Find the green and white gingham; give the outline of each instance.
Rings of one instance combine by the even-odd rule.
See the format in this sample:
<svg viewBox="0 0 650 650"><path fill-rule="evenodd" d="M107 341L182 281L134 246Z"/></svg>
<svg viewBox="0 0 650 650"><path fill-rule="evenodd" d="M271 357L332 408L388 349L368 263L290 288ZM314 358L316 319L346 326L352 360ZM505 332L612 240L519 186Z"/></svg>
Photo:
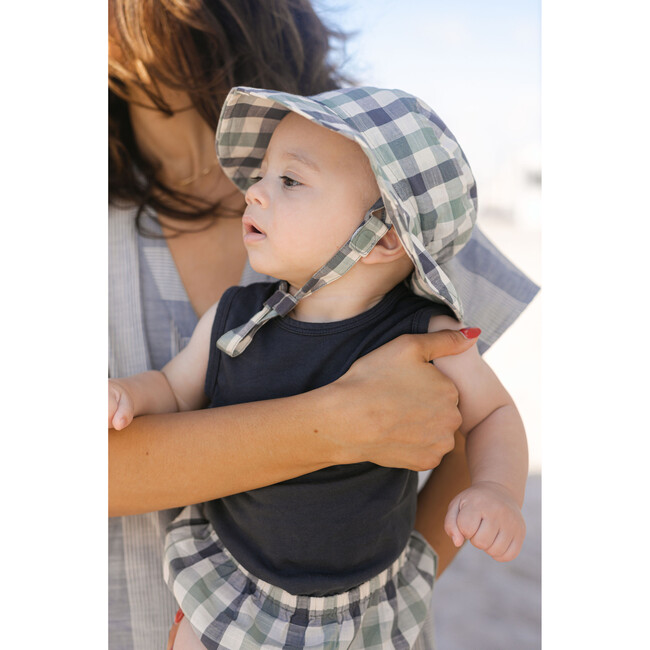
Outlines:
<svg viewBox="0 0 650 650"><path fill-rule="evenodd" d="M251 575L228 553L198 506L187 506L169 527L165 545L165 579L194 631L208 650L237 650L317 648L321 650L378 650L414 648L427 621L431 599L437 559L432 549L417 532L413 533L405 550L392 565L369 581L347 592L325 597L296 596Z"/></svg>
<svg viewBox="0 0 650 650"><path fill-rule="evenodd" d="M402 91L363 87L340 89L309 97L304 97L270 90L238 87L231 90L224 104L216 133L217 153L222 169L244 193L257 175L273 131L281 119L291 111L358 143L369 159L385 205L387 223L392 224L414 265L411 284L414 293L448 305L460 320L463 316L463 309L456 289L440 265L456 254L470 239L476 216L477 202L475 181L467 160L454 137L434 111L419 99Z"/></svg>
<svg viewBox="0 0 650 650"><path fill-rule="evenodd" d="M300 290L293 295L288 292L288 282L282 281L277 291L265 302L263 308L255 314L243 325L224 333L217 342L218 349L232 357L236 357L245 350L258 330L272 318L286 316L300 300L344 275L361 257L365 257L390 228L383 220L385 211L380 199L366 214L362 223L349 239L325 265L315 273Z"/></svg>

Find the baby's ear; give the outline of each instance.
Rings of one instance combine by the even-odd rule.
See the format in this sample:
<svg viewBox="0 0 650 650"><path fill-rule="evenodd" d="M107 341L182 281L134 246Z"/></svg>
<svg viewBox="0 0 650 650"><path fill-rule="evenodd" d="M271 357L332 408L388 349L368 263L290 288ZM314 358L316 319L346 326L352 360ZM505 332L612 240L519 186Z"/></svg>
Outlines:
<svg viewBox="0 0 650 650"><path fill-rule="evenodd" d="M393 227L385 234L366 257L360 260L367 264L389 263L397 260L406 255L406 251L403 247L401 242Z"/></svg>

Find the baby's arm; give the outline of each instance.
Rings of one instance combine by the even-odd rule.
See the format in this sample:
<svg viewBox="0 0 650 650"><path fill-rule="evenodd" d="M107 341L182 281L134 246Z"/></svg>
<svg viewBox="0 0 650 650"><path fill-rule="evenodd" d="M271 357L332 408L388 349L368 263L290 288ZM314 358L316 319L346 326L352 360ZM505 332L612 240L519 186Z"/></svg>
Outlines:
<svg viewBox="0 0 650 650"><path fill-rule="evenodd" d="M494 373L479 355L475 345L460 355L441 358L435 361L436 366L454 381L459 393L459 407L463 420L460 430L467 437L466 450L472 485L451 500L444 528L458 547L468 538L475 547L484 550L496 560L507 561L514 559L520 551L525 534L525 525L521 512L528 469L528 455L526 438L523 424L513 401ZM431 318L429 332L444 329L458 329L462 326L449 317L440 316Z"/></svg>
<svg viewBox="0 0 650 650"><path fill-rule="evenodd" d="M215 304L203 316L197 325L188 345L160 371L149 371L125 378L109 379L109 404L108 427L120 430L127 426L136 415L166 413L200 409L205 403L204 384L208 361L210 336L217 305Z"/></svg>

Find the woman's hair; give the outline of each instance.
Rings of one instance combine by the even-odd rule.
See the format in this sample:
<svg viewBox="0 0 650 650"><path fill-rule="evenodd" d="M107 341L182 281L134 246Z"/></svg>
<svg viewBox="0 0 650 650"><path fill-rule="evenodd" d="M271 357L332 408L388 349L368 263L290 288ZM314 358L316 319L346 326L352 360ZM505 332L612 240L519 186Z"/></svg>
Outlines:
<svg viewBox="0 0 650 650"><path fill-rule="evenodd" d="M325 26L315 12L308 0L110 0L110 21L113 34L121 52L120 60L109 60L109 198L112 202L123 201L139 206L138 218L146 205L167 216L189 219L218 214L219 204L212 205L166 186L156 178L156 168L141 155L136 144L127 106L128 87L138 86L158 109L171 115L173 111L158 90L158 84L187 93L194 107L211 128L216 129L222 103L231 87L239 85L276 89L298 94L311 95L338 87L346 81L329 58L332 38L344 42L344 35Z"/></svg>

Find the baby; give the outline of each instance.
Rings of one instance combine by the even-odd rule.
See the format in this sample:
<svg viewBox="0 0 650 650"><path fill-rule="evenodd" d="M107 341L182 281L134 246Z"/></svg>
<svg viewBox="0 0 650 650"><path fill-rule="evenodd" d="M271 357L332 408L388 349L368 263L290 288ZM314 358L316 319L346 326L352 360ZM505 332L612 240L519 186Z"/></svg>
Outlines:
<svg viewBox="0 0 650 650"><path fill-rule="evenodd" d="M214 407L298 394L334 381L359 357L400 335L461 328L462 306L452 283L439 265L468 242L476 215L476 186L463 152L438 116L420 100L400 91L360 88L336 90L312 97L237 87L227 97L217 131L217 153L225 172L245 194L247 207L242 220L244 241L253 269L283 281L231 288L200 320L188 346L161 370L109 381L109 427L125 428L135 415ZM424 648L436 562L435 552L414 529L418 475L410 471L362 463L328 468L275 485L185 508L168 530L164 574L191 627L177 637L177 649L193 634L196 647L219 648L264 647ZM499 561L513 560L521 549L526 528L520 511L527 472L527 449L524 429L512 399L474 347L461 354L436 360L436 366L457 384L472 485L451 501L444 527L458 547L467 539Z"/></svg>

